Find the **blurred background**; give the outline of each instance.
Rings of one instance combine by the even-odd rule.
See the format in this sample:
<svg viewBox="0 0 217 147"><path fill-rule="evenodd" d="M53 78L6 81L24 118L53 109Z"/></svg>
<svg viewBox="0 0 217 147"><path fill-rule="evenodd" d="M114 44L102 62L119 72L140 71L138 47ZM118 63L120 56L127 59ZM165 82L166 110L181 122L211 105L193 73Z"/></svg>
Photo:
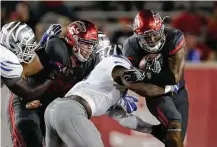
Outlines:
<svg viewBox="0 0 217 147"><path fill-rule="evenodd" d="M122 44L127 38L133 34L129 25L132 25L133 20L139 10L146 8L161 12L161 17L168 16L165 20L166 25L177 28L184 32L187 44L186 57L187 62L185 75L189 91L190 105L190 111L188 133L185 142L187 147L217 147L217 67L215 62L217 61L217 2L213 1L195 1L191 2L185 1L1 1L1 26L10 21L23 21L33 28L36 35L37 42L39 41L43 33L51 23L60 23L63 27L63 34L67 25L74 20L81 19L86 19L95 23L98 28L109 36L113 43ZM148 135L137 133L121 127L115 122L104 116L99 118L94 118L94 122L101 132L106 147L130 147L134 146L147 147L159 147L163 145L155 139ZM148 111L143 98L140 99L138 115L151 122L158 123ZM3 129L1 133L6 137L2 138L2 147L7 145L11 146L10 139L8 135L8 130L4 119L1 124ZM1 95L3 100L8 89L4 88ZM4 108L4 102L2 102L2 108ZM2 119L4 117L2 112Z"/></svg>
<svg viewBox="0 0 217 147"><path fill-rule="evenodd" d="M72 21L78 19L87 19L94 22L100 30L109 35L113 43L122 44L126 38L132 35L132 29L127 25L132 25L133 20L139 9L147 8L162 12L161 16L170 16L165 19L165 23L169 26L179 29L185 33L188 49L186 56L186 59L191 62L210 61L216 61L217 43L217 2L207 1L190 2L184 1L156 1L152 2L146 1L82 1L25 1L1 1L1 26L8 22L18 20L26 23L33 28L36 34L37 40L39 40L45 30L52 23L58 23L62 24L64 28Z"/></svg>

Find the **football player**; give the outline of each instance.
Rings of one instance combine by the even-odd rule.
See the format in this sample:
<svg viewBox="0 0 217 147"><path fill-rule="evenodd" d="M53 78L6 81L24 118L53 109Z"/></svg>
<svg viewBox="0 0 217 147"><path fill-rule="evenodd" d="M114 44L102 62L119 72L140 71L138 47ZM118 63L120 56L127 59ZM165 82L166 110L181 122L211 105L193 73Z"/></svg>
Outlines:
<svg viewBox="0 0 217 147"><path fill-rule="evenodd" d="M10 122L12 138L14 147L18 146L25 147L43 147L44 123L44 111L47 105L55 98L64 96L68 90L72 87L78 82L82 80L93 68L97 62L98 58L93 53L92 55L93 50L97 44L98 40L97 28L93 23L85 20L80 21L74 21L68 26L66 35L62 38L56 37L51 38L47 41L45 45L37 49L36 53L40 60L41 65L44 67L40 72L31 76L27 77L27 81L32 85L37 85L43 83L47 80L49 74L53 67L53 64L61 69L52 81L50 86L46 89L44 93L37 98L40 102L42 106L36 109L26 109L32 106L21 100L26 98L16 95L12 93L9 101L8 108ZM45 34L43 37L47 35Z"/></svg>
<svg viewBox="0 0 217 147"><path fill-rule="evenodd" d="M164 142L167 147L183 147L183 141L185 137L187 127L188 119L188 96L187 91L185 85L184 75L185 55L185 39L183 33L179 30L172 28L165 27L163 20L159 14L152 10L141 10L136 16L133 23L133 30L134 34L126 40L123 49L123 53L131 62L135 68L125 71L123 75L126 81L134 83L149 83L152 90L152 85L160 90L164 89L166 85L174 85L175 92L161 95L162 96L150 97L146 96L146 102L149 109L152 114L161 122L161 126L159 126L159 130L154 133L154 135Z"/></svg>
<svg viewBox="0 0 217 147"><path fill-rule="evenodd" d="M4 25L1 30L0 35L0 48L1 52L0 56L1 68L1 86L6 85L13 93L22 97L26 100L32 100L38 97L45 92L48 87L51 83L51 79L54 78L56 72L55 72L57 68L53 68L49 74L50 78L49 78L42 83L38 85L31 85L26 81L26 77L33 75L39 72L43 67L40 62L39 57L35 54L34 50L37 45L33 31L27 24L19 22L11 22ZM57 36L61 32L55 32ZM48 36L52 38L52 35ZM44 42L46 41L44 37Z"/></svg>

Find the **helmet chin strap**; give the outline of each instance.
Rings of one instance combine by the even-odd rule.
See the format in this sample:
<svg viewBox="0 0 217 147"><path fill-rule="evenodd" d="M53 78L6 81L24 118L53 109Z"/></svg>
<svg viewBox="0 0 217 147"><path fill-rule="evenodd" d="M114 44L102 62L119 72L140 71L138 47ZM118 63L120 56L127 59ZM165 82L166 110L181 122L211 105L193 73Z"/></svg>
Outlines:
<svg viewBox="0 0 217 147"><path fill-rule="evenodd" d="M78 47L78 43L75 47L74 49L73 47L73 55L74 53L75 57L77 57L77 58L80 62L84 62L88 60L86 59L81 55L79 45Z"/></svg>
<svg viewBox="0 0 217 147"><path fill-rule="evenodd" d="M80 51L76 52L74 52L74 54L78 59L79 61L84 62L88 60L84 58L80 53Z"/></svg>

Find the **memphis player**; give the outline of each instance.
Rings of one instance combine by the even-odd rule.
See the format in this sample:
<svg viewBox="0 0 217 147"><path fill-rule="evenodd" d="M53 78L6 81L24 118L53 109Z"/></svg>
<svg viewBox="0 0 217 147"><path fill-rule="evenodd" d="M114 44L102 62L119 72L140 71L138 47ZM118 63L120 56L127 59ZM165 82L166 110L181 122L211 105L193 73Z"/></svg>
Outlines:
<svg viewBox="0 0 217 147"><path fill-rule="evenodd" d="M142 83L129 83L122 78L122 73L128 69L133 68L129 60L122 56L117 55L113 55L104 59L97 65L86 79L78 83L72 88L67 93L64 98L58 98L51 103L50 103L45 112L46 134L46 147L58 147L64 142L67 146L74 147L88 146L89 147L104 147L99 133L96 128L89 119L90 117L95 116L99 116L107 114L116 120L122 125L128 128L138 131L146 133L152 133L152 126L149 124L144 122L136 116L127 113L121 109L110 109L115 106L119 106L119 103L124 101L126 95L125 93L127 89L131 90L142 96L154 96L161 95L165 93L165 91L158 91L154 92L155 88L151 89L149 88L148 84ZM112 46L105 48L111 51L111 47L115 48L118 46ZM131 101L135 101L132 98Z"/></svg>
<svg viewBox="0 0 217 147"><path fill-rule="evenodd" d="M11 22L4 25L0 33L0 48L1 52L0 56L1 68L1 86L5 85L15 94L21 97L26 98L26 100L32 100L40 96L48 87L51 84L52 80L57 72L56 69L50 72L49 78L42 84L34 86L30 86L25 78L29 76L34 75L44 68L43 67L40 62L39 58L34 51L37 45L33 31L27 24L19 22ZM60 33L60 25L52 25L45 34L44 38L40 41L40 45L43 45L49 37L57 35ZM50 33L53 31L53 34Z"/></svg>

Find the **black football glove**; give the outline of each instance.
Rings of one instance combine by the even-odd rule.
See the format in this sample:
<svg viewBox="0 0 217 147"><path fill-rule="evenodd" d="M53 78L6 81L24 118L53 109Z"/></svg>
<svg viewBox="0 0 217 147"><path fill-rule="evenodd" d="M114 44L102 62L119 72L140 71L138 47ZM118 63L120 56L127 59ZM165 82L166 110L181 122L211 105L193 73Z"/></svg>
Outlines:
<svg viewBox="0 0 217 147"><path fill-rule="evenodd" d="M138 69L137 68L133 68L133 69L126 70L123 74L124 75L122 75L125 80L129 82L142 82L146 80L147 79L151 79L151 74L150 72L146 72Z"/></svg>

